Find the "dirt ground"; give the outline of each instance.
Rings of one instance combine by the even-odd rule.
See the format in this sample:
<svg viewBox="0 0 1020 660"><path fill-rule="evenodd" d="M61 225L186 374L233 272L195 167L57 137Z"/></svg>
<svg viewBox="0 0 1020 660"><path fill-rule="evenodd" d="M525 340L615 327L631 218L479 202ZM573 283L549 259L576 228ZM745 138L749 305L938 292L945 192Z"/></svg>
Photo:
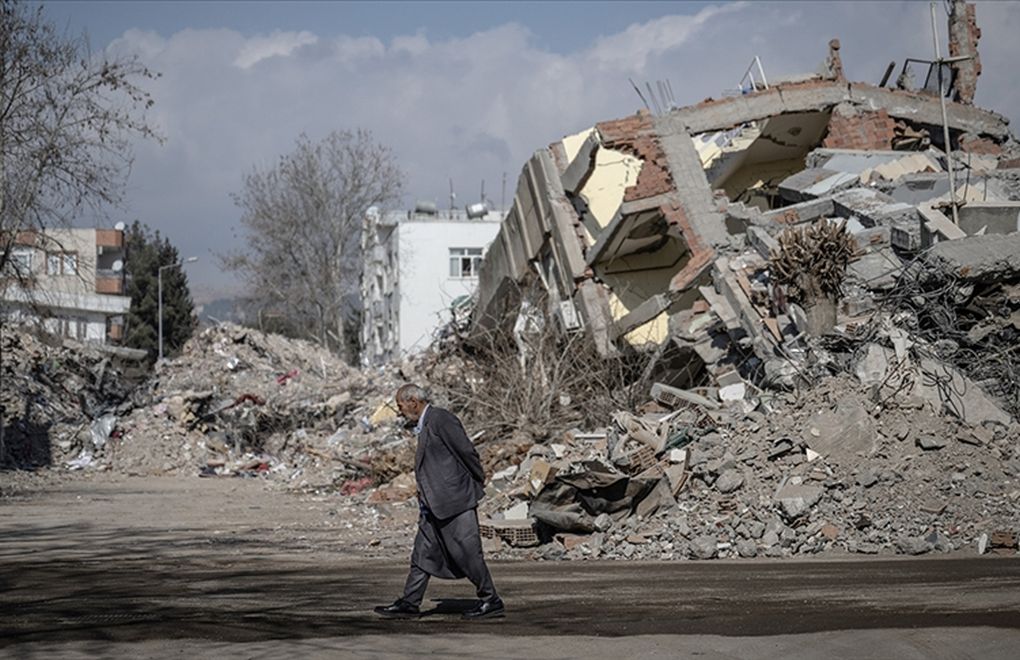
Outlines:
<svg viewBox="0 0 1020 660"><path fill-rule="evenodd" d="M507 619L468 624L458 614L472 603L472 588L465 582L433 582L422 620L394 622L377 619L370 607L395 599L402 585L417 512L407 505L381 505L375 513L330 493L289 494L256 479L134 478L100 475L0 473L0 657L35 658L214 656L219 657L543 657L738 657L1013 658L1020 645L1020 560L1009 557L826 560L820 561L766 560L693 562L493 562L492 571L508 607Z"/></svg>

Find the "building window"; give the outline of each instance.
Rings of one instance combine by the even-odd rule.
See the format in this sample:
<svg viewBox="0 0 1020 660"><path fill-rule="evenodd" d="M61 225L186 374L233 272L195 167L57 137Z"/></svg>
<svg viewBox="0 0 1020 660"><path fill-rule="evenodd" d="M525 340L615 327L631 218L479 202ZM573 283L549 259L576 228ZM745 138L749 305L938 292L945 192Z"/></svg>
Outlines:
<svg viewBox="0 0 1020 660"><path fill-rule="evenodd" d="M30 275L32 271L33 253L31 250L23 250L15 249L11 254L11 267L18 276L22 277L26 277Z"/></svg>
<svg viewBox="0 0 1020 660"><path fill-rule="evenodd" d="M67 316L59 316L52 319L51 327L55 334L72 339L84 340L87 336L87 320L81 317Z"/></svg>
<svg viewBox="0 0 1020 660"><path fill-rule="evenodd" d="M482 260L483 248L450 248L449 253L449 271L450 277L459 279L474 278L478 277Z"/></svg>
<svg viewBox="0 0 1020 660"><path fill-rule="evenodd" d="M47 253L47 275L76 275L78 271L77 253Z"/></svg>

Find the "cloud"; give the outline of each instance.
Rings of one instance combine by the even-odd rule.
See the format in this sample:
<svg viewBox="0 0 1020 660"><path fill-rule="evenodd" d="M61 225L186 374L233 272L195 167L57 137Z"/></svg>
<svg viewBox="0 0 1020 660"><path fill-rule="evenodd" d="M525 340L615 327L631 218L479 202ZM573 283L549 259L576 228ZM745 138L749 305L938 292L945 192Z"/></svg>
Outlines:
<svg viewBox="0 0 1020 660"><path fill-rule="evenodd" d="M286 57L302 46L313 45L318 42L318 36L306 31L294 32L275 31L267 36L258 36L246 40L234 61L235 65L243 69L247 69L266 59L279 56Z"/></svg>
<svg viewBox="0 0 1020 660"><path fill-rule="evenodd" d="M641 24L633 24L617 34L599 38L586 57L599 66L616 68L636 72L642 72L650 59L678 47L693 38L710 20L720 15L745 9L747 4L743 2L720 6L708 6L694 15L678 15L661 17Z"/></svg>
<svg viewBox="0 0 1020 660"><path fill-rule="evenodd" d="M216 267L214 253L238 247L235 235L238 213L230 198L252 166L265 167L293 148L295 138L303 132L316 139L335 129L365 128L394 150L408 176L406 201L433 199L445 206L452 178L462 204L475 201L483 179L489 199L497 203L512 196L521 166L536 149L600 121L630 115L642 105L629 83L668 79L680 104L694 103L734 88L753 56L760 56L769 78L812 71L825 59L829 38L839 37L848 77L877 83L890 60L931 56L930 20L927 2L808 2L715 4L691 14L668 15L628 26L592 40L589 46L572 52L550 51L523 23L509 23L451 38L429 39L424 31L383 40L374 36L283 31L249 37L233 30L185 30L169 35L130 29L109 48L138 54L148 66L164 75L148 86L157 102L152 116L167 139L165 146L138 144L125 215L111 221L139 219L166 233L185 255L199 255L202 261L189 267L197 298L206 298L238 284ZM978 6L983 72L978 85L978 103L1020 120L1020 93L1011 80L1020 51L1015 35L1020 26L1015 4L992 2Z"/></svg>

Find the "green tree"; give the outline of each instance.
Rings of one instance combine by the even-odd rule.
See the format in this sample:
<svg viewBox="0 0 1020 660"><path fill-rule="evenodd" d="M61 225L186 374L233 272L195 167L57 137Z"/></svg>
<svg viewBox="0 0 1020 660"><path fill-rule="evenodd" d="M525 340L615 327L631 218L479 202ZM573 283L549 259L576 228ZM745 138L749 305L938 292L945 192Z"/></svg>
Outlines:
<svg viewBox="0 0 1020 660"><path fill-rule="evenodd" d="M131 307L127 322L126 346L148 351L152 361L158 356L158 273L160 267L181 262L177 248L166 238L136 220L125 233L127 258L128 292L131 298ZM197 324L186 273L180 266L163 269L163 336L164 354L169 355L179 350L191 336Z"/></svg>

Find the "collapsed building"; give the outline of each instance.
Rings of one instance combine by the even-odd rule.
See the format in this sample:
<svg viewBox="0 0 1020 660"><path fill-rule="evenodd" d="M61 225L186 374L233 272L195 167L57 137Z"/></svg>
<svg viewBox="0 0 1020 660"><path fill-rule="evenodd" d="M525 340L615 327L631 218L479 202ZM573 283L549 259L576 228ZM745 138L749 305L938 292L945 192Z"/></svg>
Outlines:
<svg viewBox="0 0 1020 660"><path fill-rule="evenodd" d="M13 334L2 337L2 375L16 384L0 403L0 464L65 464L68 468L266 478L289 490L350 498L337 521L373 536L368 553L404 552L418 511L413 473L416 439L402 424L390 397L403 381L427 382L464 420L490 478L478 513L487 551L505 557L555 559L689 559L810 556L818 553L919 554L976 548L978 553L1015 554L1020 518L1020 151L1002 116L971 106L979 68L972 6L955 2L950 26L953 61L948 86L932 84L933 62L915 90L916 61L906 63L893 86L855 83L844 80L837 42L832 41L824 75L752 85L738 96L598 124L535 153L522 172L512 206L479 268L480 244L466 252L463 219L429 212L422 218L376 217L364 237L370 357L393 360L399 347L397 298L408 291L396 233L457 221L458 237L442 237L422 257L432 268L463 280L480 275L473 315L458 297L452 322L427 351L381 369L354 370L320 347L224 323L193 337L179 356L161 363L146 389L100 396L121 379L106 357ZM638 401L614 407L563 376L565 361L529 359L526 332L541 299L563 333L585 333L605 359L593 366L588 345L573 366L589 382L617 356L639 355L660 367ZM839 295L827 300L793 302L798 273L831 265ZM511 327L520 355L460 350L492 328ZM507 390L523 399L509 407Z"/></svg>
<svg viewBox="0 0 1020 660"><path fill-rule="evenodd" d="M778 301L767 276L768 261L783 230L822 220L842 222L859 246L847 278L859 282L841 300L837 320L851 324L873 305L869 291L892 284L891 272L936 243L972 235L1017 232L1020 213L1020 159L1005 116L972 105L979 64L973 6L956 1L950 19L950 63L909 60L891 83L892 64L880 84L847 81L843 73L838 40L832 40L823 73L770 84L755 81L740 94L656 113L644 110L623 119L607 121L537 151L522 169L512 206L482 265L473 330L476 335L500 324L511 325L519 314L522 283L539 281L564 332L586 332L605 357L631 350L660 350L663 364L672 365L669 385L680 387L763 379L766 364L806 330L803 310Z"/></svg>

